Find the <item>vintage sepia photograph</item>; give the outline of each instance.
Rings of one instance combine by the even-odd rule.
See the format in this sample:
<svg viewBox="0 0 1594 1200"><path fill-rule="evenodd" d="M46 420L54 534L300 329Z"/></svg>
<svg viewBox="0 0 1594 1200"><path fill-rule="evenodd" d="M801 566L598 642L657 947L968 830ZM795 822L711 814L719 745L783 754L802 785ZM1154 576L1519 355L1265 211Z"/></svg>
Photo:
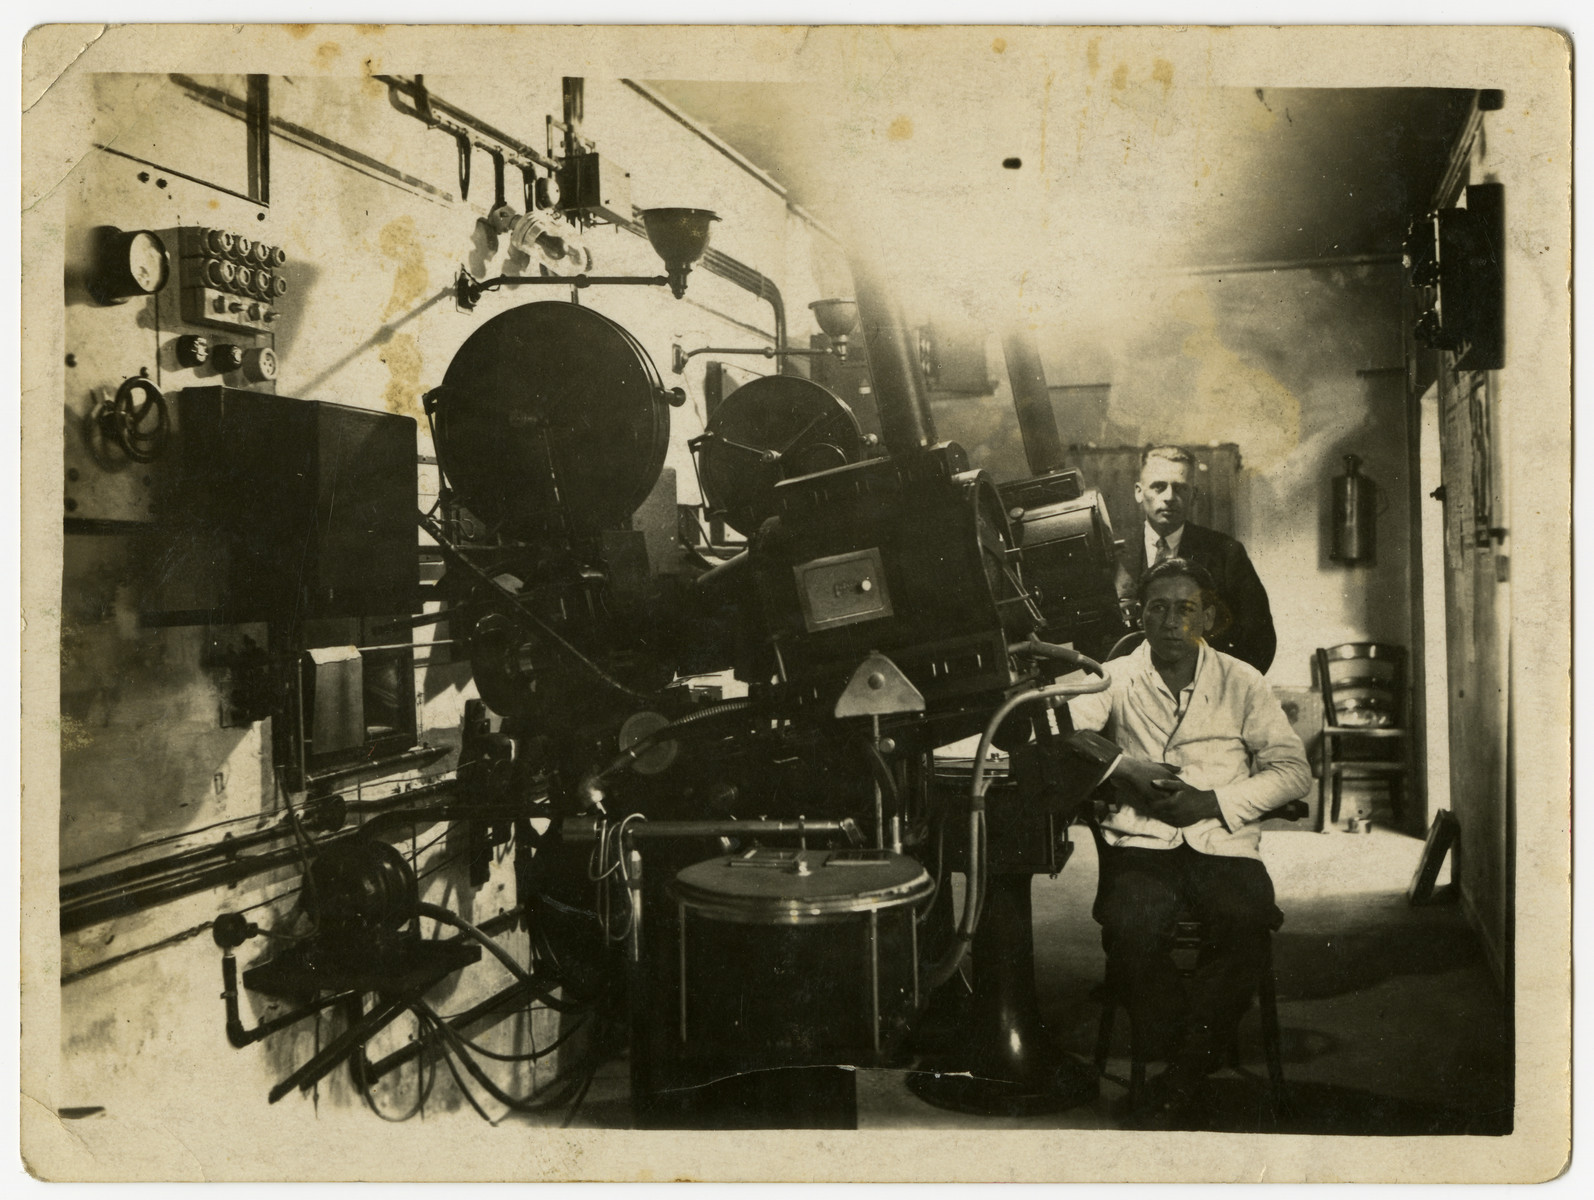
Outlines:
<svg viewBox="0 0 1594 1200"><path fill-rule="evenodd" d="M1564 1171L1571 1149L1571 42L1540 28L43 25L23 45L23 1160L45 1180L453 1180L1538 1182Z"/></svg>

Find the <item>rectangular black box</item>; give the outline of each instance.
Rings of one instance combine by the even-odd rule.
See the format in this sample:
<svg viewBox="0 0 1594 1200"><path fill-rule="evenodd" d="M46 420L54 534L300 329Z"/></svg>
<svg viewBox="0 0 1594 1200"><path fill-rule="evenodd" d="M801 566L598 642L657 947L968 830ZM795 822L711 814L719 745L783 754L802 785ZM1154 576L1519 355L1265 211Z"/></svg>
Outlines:
<svg viewBox="0 0 1594 1200"><path fill-rule="evenodd" d="M229 621L285 620L414 612L419 609L417 530L417 428L413 417L225 387L187 388L178 395L183 454L182 515L214 534L217 611L210 619Z"/></svg>

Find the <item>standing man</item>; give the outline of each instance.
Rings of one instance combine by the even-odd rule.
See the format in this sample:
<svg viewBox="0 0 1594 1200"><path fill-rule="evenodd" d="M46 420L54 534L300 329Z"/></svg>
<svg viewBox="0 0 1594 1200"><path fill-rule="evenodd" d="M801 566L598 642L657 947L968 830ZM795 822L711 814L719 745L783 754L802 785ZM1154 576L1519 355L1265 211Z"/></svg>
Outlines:
<svg viewBox="0 0 1594 1200"><path fill-rule="evenodd" d="M1144 451L1134 497L1145 518L1141 536L1127 540L1118 570L1117 592L1127 611L1136 595L1140 578L1149 567L1175 557L1199 564L1211 577L1216 593L1215 625L1207 640L1211 647L1245 661L1264 674L1271 665L1277 644L1267 594L1241 542L1225 534L1187 522L1195 494L1195 460L1187 451L1175 446L1153 446Z"/></svg>
<svg viewBox="0 0 1594 1200"><path fill-rule="evenodd" d="M1076 733L1070 743L1086 760L1104 766L1115 795L1098 820L1104 848L1095 917L1102 927L1109 985L1124 999L1146 1057L1167 1060L1170 1068L1153 1082L1148 1105L1130 1119L1145 1128L1180 1127L1194 1117L1203 1078L1219 1064L1227 1035L1251 1001L1266 963L1270 931L1282 920L1259 848L1259 823L1270 811L1306 793L1312 781L1303 746L1268 685L1255 669L1204 642L1215 616L1210 579L1203 567L1177 558L1149 568L1141 582L1143 644L1105 665L1110 688L1068 702ZM1179 975L1168 951L1172 925L1184 905L1205 922L1208 944L1188 985Z"/></svg>

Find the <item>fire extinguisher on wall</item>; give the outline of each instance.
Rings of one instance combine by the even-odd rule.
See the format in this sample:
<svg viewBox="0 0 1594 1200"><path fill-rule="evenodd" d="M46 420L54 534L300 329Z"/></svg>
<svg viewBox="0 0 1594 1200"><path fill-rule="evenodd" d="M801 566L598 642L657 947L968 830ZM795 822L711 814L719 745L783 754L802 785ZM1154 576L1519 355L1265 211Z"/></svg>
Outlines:
<svg viewBox="0 0 1594 1200"><path fill-rule="evenodd" d="M1360 474L1361 459L1355 455L1346 455L1345 460L1346 473L1335 477L1331 485L1332 560L1349 564L1372 564L1375 558L1376 512L1377 506L1376 485L1373 480Z"/></svg>

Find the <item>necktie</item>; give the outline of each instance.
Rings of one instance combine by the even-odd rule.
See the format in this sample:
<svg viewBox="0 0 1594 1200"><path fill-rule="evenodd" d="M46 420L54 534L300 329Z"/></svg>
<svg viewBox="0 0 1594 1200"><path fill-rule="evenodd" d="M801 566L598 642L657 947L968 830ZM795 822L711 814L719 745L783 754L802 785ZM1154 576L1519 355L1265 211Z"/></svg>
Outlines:
<svg viewBox="0 0 1594 1200"><path fill-rule="evenodd" d="M1159 536L1156 542L1153 566L1158 565L1172 557L1171 547L1165 537Z"/></svg>

